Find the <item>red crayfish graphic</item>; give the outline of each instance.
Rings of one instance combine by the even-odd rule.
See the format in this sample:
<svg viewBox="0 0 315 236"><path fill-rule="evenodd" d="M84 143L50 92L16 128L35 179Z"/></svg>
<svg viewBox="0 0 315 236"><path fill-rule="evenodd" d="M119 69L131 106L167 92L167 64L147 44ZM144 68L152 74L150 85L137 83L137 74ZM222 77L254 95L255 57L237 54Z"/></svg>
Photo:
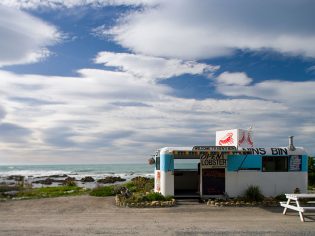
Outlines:
<svg viewBox="0 0 315 236"><path fill-rule="evenodd" d="M233 134L234 133L229 132L231 133L227 133L219 142L219 145L226 145L226 144L230 145L234 143Z"/></svg>
<svg viewBox="0 0 315 236"><path fill-rule="evenodd" d="M242 136L242 137L239 141L239 145L241 145L245 140L245 133L243 131Z"/></svg>
<svg viewBox="0 0 315 236"><path fill-rule="evenodd" d="M250 144L252 148L253 146L253 141L251 139L250 133L248 133L247 141L249 145Z"/></svg>
<svg viewBox="0 0 315 236"><path fill-rule="evenodd" d="M239 139L238 144L240 145L245 142L245 138L246 139L247 143L252 147L253 147L253 141L251 140L251 136L249 132L247 135L247 139L244 137L246 137L245 132L243 132L242 135L241 139Z"/></svg>

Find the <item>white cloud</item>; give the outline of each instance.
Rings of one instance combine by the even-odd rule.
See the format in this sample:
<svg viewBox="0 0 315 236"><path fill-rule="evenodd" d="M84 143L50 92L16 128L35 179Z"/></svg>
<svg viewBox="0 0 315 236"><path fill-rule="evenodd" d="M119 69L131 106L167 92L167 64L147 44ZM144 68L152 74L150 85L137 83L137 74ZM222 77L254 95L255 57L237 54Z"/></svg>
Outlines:
<svg viewBox="0 0 315 236"><path fill-rule="evenodd" d="M1 121L4 117L5 117L6 113L4 109L0 106L0 123Z"/></svg>
<svg viewBox="0 0 315 236"><path fill-rule="evenodd" d="M315 81L294 82L286 81L269 80L258 83L251 86L233 85L218 85L217 90L221 93L227 96L246 96L263 99L267 100L280 102L295 109L307 108L311 112L315 111L314 97L315 85Z"/></svg>
<svg viewBox="0 0 315 236"><path fill-rule="evenodd" d="M21 156L35 162L48 163L57 162L80 163L144 161L156 148L171 145L214 145L215 130L238 127L243 128L254 125L256 143L262 146L271 146L277 140L276 145L287 145L287 136L296 135L298 145L302 144L314 151L311 141L315 134L313 129L308 128L313 124L314 108L305 111L305 104L310 102L311 93L305 94L303 99L298 98L305 93L306 88L312 89L314 85L308 82L296 83L275 81L259 91L260 85L229 85L218 83L218 91L231 97L224 99L206 99L202 100L179 98L172 96L173 92L169 87L140 79L127 72L90 69L80 69L78 77L70 77L35 75L21 75L0 70L0 102L3 112L0 128L6 133L0 133L0 160L2 164L9 161L3 158L10 156L10 161L22 163ZM14 130L20 131L22 138L15 138L11 135L6 138L6 135L14 133ZM240 95L250 96L249 99L232 98ZM282 87L284 91L275 96ZM240 91L236 94L236 86Z"/></svg>
<svg viewBox="0 0 315 236"><path fill-rule="evenodd" d="M28 143L19 150L45 150L46 154L54 156L57 151L82 150L97 149L97 151L110 144L113 149L121 137L117 137L117 131L126 131L125 134L131 135L132 123L139 118L151 117L149 106L136 106L140 103L151 103L172 90L162 85L152 85L144 82L125 73L88 69L81 69L79 77L65 77L34 75L20 75L0 70L0 101L7 113L2 121L13 125L7 127L28 127L32 132L28 133ZM0 147L8 152L16 148L10 138L10 144L0 144ZM134 101L133 105L121 107L117 102L124 103ZM0 133L0 139L6 140L6 135ZM21 141L17 138L16 142Z"/></svg>
<svg viewBox="0 0 315 236"><path fill-rule="evenodd" d="M132 12L122 17L117 25L109 30L103 30L104 35L111 35L116 42L136 53L154 56L171 57L186 59L198 59L229 55L233 53L235 49L248 50L254 50L271 49L282 53L315 57L315 30L312 24L315 20L314 9L314 2L306 0L277 0L271 1L249 0L232 1L226 0L198 1L198 5L194 0L176 0L170 1L160 0L159 6Z"/></svg>
<svg viewBox="0 0 315 236"><path fill-rule="evenodd" d="M95 59L95 63L103 64L106 66L118 67L121 71L127 72L135 76L140 78L153 80L169 78L174 76L178 76L184 74L198 74L211 73L217 70L219 67L193 61L184 61L177 59L167 59L159 57L154 57L136 54L123 53L105 52L100 52Z"/></svg>
<svg viewBox="0 0 315 236"><path fill-rule="evenodd" d="M116 72L103 70L91 69L82 69L78 71L81 76L87 78L86 80L90 80L90 82L82 87L82 94L94 95L98 95L103 98L120 98L125 101L150 101L155 99L159 96L163 94L171 93L171 89L165 86L161 85L155 85L148 82L144 82L135 77L134 76L124 72Z"/></svg>
<svg viewBox="0 0 315 236"><path fill-rule="evenodd" d="M229 85L246 85L250 84L253 80L247 76L247 74L243 72L232 72L234 73L226 72L221 73L216 79L219 83Z"/></svg>
<svg viewBox="0 0 315 236"><path fill-rule="evenodd" d="M113 5L137 5L135 6L144 5L152 5L156 4L157 0L44 0L46 1L40 0L1 0L0 5L3 5L16 8L27 9L48 8L52 9L65 8L70 8L84 6L100 7L104 6Z"/></svg>
<svg viewBox="0 0 315 236"><path fill-rule="evenodd" d="M0 133L1 133L0 137L0 141L3 142L10 142L14 143L19 142L26 142L26 138L27 138L31 131L29 129L16 125L8 123L2 123L4 122L0 123Z"/></svg>
<svg viewBox="0 0 315 236"><path fill-rule="evenodd" d="M315 65L311 66L305 70L307 71L305 72L311 73L315 73Z"/></svg>
<svg viewBox="0 0 315 236"><path fill-rule="evenodd" d="M50 55L50 53L47 47L56 43L61 39L61 33L53 26L46 23L41 20L19 10L8 8L0 5L0 66L30 63L36 62Z"/></svg>

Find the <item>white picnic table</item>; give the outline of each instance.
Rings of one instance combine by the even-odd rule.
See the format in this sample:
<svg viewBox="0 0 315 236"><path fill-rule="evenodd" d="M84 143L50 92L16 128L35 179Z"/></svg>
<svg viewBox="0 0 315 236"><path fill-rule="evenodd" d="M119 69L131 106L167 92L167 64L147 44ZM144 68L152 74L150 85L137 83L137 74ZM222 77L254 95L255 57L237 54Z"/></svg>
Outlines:
<svg viewBox="0 0 315 236"><path fill-rule="evenodd" d="M288 208L293 210L298 211L301 221L304 222L304 217L303 213L309 211L315 211L315 206L301 206L300 201L302 199L314 199L315 201L315 194L285 194L286 198L287 198L287 202L280 202L280 204L283 208L284 206L283 214L285 215Z"/></svg>

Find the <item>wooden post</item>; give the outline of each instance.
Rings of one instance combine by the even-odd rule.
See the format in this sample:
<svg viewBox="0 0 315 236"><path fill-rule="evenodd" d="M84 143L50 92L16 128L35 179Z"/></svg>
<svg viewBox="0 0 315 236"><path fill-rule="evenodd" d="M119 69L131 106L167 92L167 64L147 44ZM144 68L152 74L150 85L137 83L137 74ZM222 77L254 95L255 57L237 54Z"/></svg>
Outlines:
<svg viewBox="0 0 315 236"><path fill-rule="evenodd" d="M302 212L300 211L299 210L299 215L302 222L304 222L304 217ZM299 209L300 207L299 200L296 200L296 204Z"/></svg>
<svg viewBox="0 0 315 236"><path fill-rule="evenodd" d="M289 205L291 199L289 197L286 204ZM285 207L283 213L285 216L287 209L287 207Z"/></svg>

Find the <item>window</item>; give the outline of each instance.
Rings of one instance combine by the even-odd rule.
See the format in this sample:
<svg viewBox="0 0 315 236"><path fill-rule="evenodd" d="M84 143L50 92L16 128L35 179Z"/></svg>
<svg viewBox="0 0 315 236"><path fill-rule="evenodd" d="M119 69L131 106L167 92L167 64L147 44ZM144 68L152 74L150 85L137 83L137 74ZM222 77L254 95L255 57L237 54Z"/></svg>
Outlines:
<svg viewBox="0 0 315 236"><path fill-rule="evenodd" d="M160 170L160 157L158 156L157 155L155 163L156 165L156 170Z"/></svg>
<svg viewBox="0 0 315 236"><path fill-rule="evenodd" d="M262 159L262 171L265 172L287 172L288 170L288 156L263 156Z"/></svg>
<svg viewBox="0 0 315 236"><path fill-rule="evenodd" d="M196 170L197 172L198 168L198 163L201 161L198 159L174 159L174 169L179 170Z"/></svg>

